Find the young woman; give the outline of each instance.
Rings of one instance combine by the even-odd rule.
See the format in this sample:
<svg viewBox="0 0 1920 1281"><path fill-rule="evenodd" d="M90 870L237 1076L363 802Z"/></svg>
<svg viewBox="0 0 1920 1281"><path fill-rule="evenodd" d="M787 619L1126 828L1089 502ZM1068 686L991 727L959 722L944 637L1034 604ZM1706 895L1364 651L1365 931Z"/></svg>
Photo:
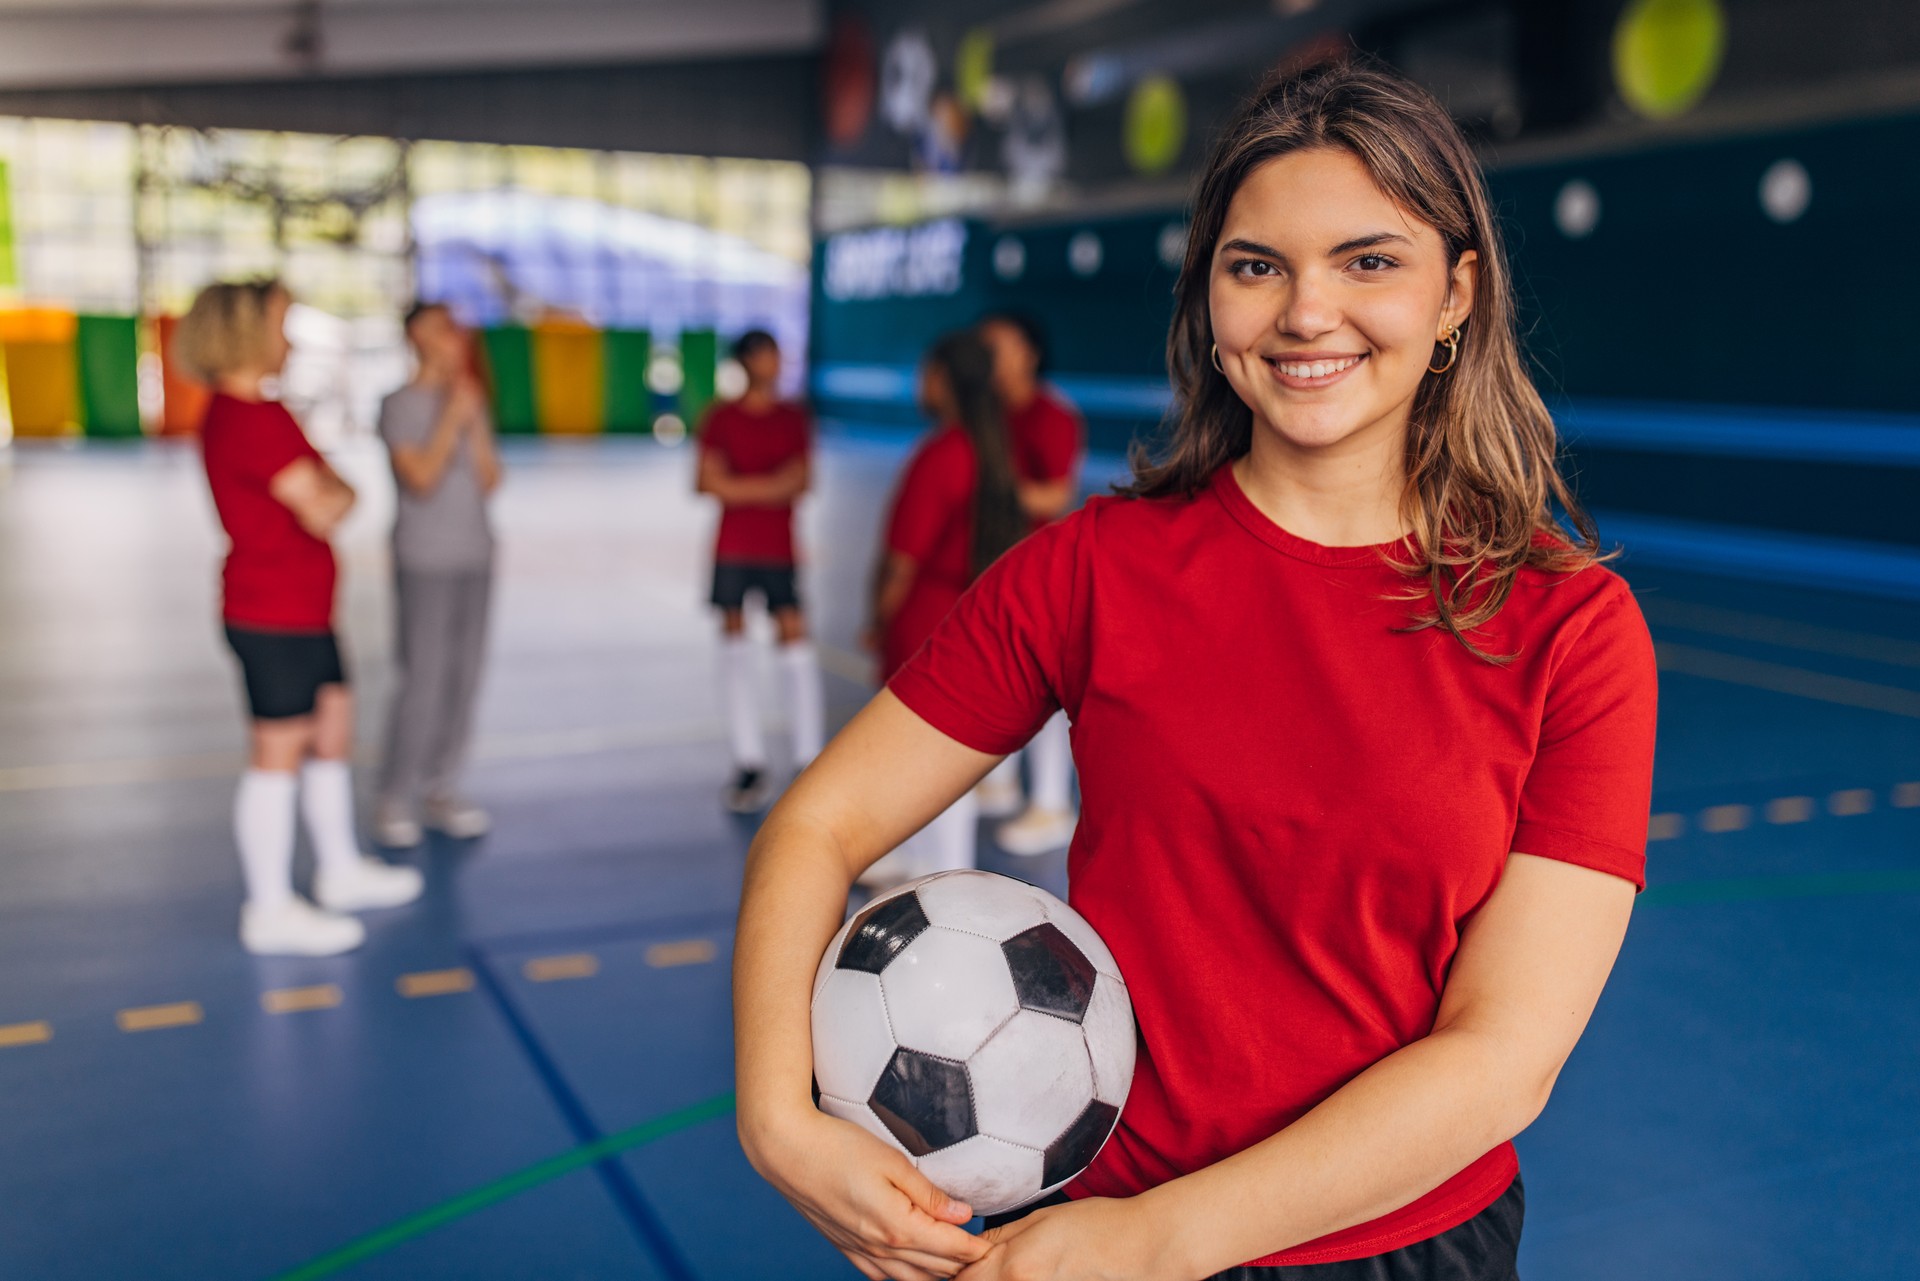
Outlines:
<svg viewBox="0 0 1920 1281"><path fill-rule="evenodd" d="M1222 134L1200 179L1168 348L1179 408L1170 449L1124 497L1101 499L1025 541L989 572L767 821L748 866L735 968L740 1134L749 1157L869 1278L1288 1278L1510 1281L1523 1209L1511 1139L1538 1115L1613 965L1642 874L1655 719L1655 666L1644 622L1554 469L1554 430L1517 353L1508 268L1472 153L1435 100L1388 71L1342 63L1272 80ZM859 870L941 809L1061 705L1070 712L1084 803L1069 862L1073 901L1109 944L1130 987L1141 1037L1136 1076L1116 1133L1062 1203L973 1237L960 1228L970 1214L874 1136L816 1111L809 1098L811 974Z"/></svg>
<svg viewBox="0 0 1920 1281"><path fill-rule="evenodd" d="M882 681L889 679L914 655L976 577L1025 534L1030 526L1021 506L1006 424L994 387L992 354L976 334L960 331L936 341L921 365L919 394L922 410L936 427L909 459L892 501L876 576L868 645L879 655ZM868 884L973 864L978 810L971 794L944 810L912 848L867 876Z"/></svg>
<svg viewBox="0 0 1920 1281"><path fill-rule="evenodd" d="M805 408L778 398L781 352L771 333L752 329L737 339L732 352L749 379L743 396L712 408L701 428L697 491L719 499L723 513L716 539L711 603L720 611L722 637L721 688L736 773L722 796L727 808L742 814L764 810L772 789L752 673L753 656L745 630L745 599L756 591L772 616L779 640L779 663L788 689L794 770L801 770L819 753L824 735L824 698L818 660L808 636L797 584L793 505L810 487L811 424Z"/></svg>
<svg viewBox="0 0 1920 1281"><path fill-rule="evenodd" d="M374 827L379 843L396 849L417 846L423 839L422 824L457 839L477 838L491 827L488 813L462 796L458 784L469 741L486 648L495 546L486 506L502 475L486 393L471 369L471 336L444 305L424 302L411 308L402 326L416 359L415 377L382 400L378 431L388 447L397 489L393 552L399 679L391 710Z"/></svg>
<svg viewBox="0 0 1920 1281"><path fill-rule="evenodd" d="M327 539L354 504L355 493L327 464L264 385L280 373L290 352L283 325L291 297L278 281L211 285L199 295L177 331L176 347L182 366L215 389L202 428L203 457L214 502L231 545L223 571L223 615L227 640L239 660L252 719L250 761L236 797L234 823L246 888L240 928L242 944L256 954L329 955L353 949L365 938L362 925L343 913L404 904L422 891L420 873L363 856L355 833L350 766L354 709L332 624L337 565ZM296 806L303 812L315 855L315 906L295 894L291 883Z"/></svg>

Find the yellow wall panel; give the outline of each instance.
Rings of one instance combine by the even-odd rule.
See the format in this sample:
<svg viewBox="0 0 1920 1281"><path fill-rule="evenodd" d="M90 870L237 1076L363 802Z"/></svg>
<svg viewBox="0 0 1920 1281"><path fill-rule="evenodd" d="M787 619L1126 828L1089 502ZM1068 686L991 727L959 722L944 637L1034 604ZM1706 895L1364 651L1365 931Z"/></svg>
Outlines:
<svg viewBox="0 0 1920 1281"><path fill-rule="evenodd" d="M538 430L551 434L595 434L605 430L604 347L601 333L585 325L563 321L547 321L533 329L533 364Z"/></svg>
<svg viewBox="0 0 1920 1281"><path fill-rule="evenodd" d="M24 309L0 313L0 347L4 348L6 381L13 432L17 437L59 437L79 431L78 378L75 350L77 318L71 313L47 309Z"/></svg>

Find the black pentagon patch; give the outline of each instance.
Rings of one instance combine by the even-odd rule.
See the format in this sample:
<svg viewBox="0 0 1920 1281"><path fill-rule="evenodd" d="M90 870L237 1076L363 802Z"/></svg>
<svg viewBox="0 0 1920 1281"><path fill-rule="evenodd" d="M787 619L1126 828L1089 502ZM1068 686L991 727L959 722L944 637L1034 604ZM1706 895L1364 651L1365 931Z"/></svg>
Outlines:
<svg viewBox="0 0 1920 1281"><path fill-rule="evenodd" d="M1080 1023L1085 1016L1095 984L1095 966L1063 932L1049 922L1026 930L1001 944L1022 1007Z"/></svg>
<svg viewBox="0 0 1920 1281"><path fill-rule="evenodd" d="M969 1081L964 1064L902 1048L897 1049L877 1084L868 1104L901 1145L916 1157L954 1145L976 1133L974 1111Z"/></svg>
<svg viewBox="0 0 1920 1281"><path fill-rule="evenodd" d="M1046 1149L1042 1182L1044 1187L1051 1187L1073 1177L1089 1166L1113 1128L1119 1114L1117 1108L1096 1100Z"/></svg>
<svg viewBox="0 0 1920 1281"><path fill-rule="evenodd" d="M909 892L869 906L858 914L843 943L836 961L836 968L878 974L920 934L930 927L916 894Z"/></svg>

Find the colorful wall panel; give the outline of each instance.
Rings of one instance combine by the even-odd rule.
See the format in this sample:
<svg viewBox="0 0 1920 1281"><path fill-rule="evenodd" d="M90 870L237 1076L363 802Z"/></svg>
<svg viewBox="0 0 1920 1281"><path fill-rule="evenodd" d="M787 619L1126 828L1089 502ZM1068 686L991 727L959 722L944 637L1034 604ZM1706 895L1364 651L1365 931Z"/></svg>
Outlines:
<svg viewBox="0 0 1920 1281"><path fill-rule="evenodd" d="M6 379L14 436L24 438L69 436L79 431L80 412L75 353L76 317L70 313L47 309L23 309L0 314L0 348L4 349Z"/></svg>
<svg viewBox="0 0 1920 1281"><path fill-rule="evenodd" d="M603 333L604 388L605 402L604 418L605 430L611 433L643 434L652 432L653 394L647 380L652 354L651 336L647 331L609 330Z"/></svg>
<svg viewBox="0 0 1920 1281"><path fill-rule="evenodd" d="M600 332L582 323L566 321L543 321L532 330L532 363L538 428L545 434L568 435L598 434L605 429L605 392L604 349Z"/></svg>

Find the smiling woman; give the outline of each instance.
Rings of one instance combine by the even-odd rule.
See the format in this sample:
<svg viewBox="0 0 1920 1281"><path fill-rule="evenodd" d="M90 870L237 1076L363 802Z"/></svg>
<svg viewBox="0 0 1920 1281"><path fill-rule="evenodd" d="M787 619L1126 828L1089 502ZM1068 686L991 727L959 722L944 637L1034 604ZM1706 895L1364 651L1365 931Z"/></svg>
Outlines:
<svg viewBox="0 0 1920 1281"><path fill-rule="evenodd" d="M1553 504L1572 505L1553 464L1552 427L1518 360L1503 260L1478 174L1458 132L1435 100L1388 72L1344 63L1273 80L1228 128L1202 180L1168 348L1180 405L1170 449L1127 495L1097 498L1001 555L769 815L749 859L734 968L741 1138L752 1161L870 1278L1384 1281L1513 1281L1523 1207L1513 1138L1537 1117L1610 972L1644 868L1657 683L1646 627L1625 584L1554 524ZM1112 1137L1058 1203L968 1236L970 1213L892 1147L811 1105L808 1006L813 968L841 920L850 881L966 791L1059 709L1069 714L1083 805L1069 860L1070 902L1109 945L1132 993L1140 1039L1131 1089Z"/></svg>
<svg viewBox="0 0 1920 1281"><path fill-rule="evenodd" d="M1511 275L1477 163L1449 117L1426 93L1391 74L1350 64L1275 81L1220 139L1198 189L1167 352L1177 398L1171 446L1161 459L1136 458L1138 495L1194 494L1230 460L1272 460L1239 475L1274 473L1282 487L1268 497L1336 544L1382 543L1411 532L1414 554L1402 563L1428 601L1414 624L1442 628L1479 652L1469 634L1500 610L1524 565L1568 573L1600 558L1596 533L1557 471L1553 421L1525 372L1515 334ZM1338 503L1351 528L1320 527L1304 492L1335 478L1381 496L1363 512Z"/></svg>

